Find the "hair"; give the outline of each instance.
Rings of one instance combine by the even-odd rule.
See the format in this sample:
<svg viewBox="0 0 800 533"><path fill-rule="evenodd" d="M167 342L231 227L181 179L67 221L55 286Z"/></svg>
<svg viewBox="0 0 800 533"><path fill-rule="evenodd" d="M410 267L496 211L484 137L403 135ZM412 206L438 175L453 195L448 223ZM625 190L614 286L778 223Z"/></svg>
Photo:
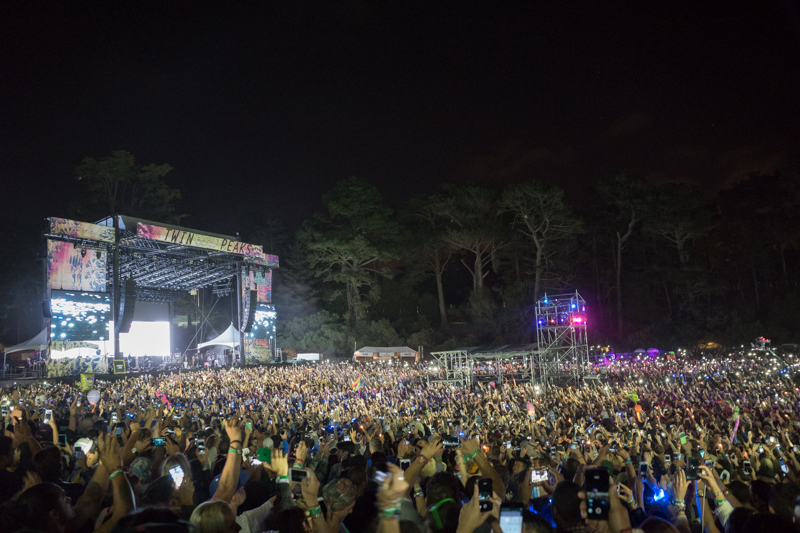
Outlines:
<svg viewBox="0 0 800 533"><path fill-rule="evenodd" d="M226 513L232 513L230 506L227 502L220 500L209 500L198 505L191 514L190 521L196 528L196 533L223 533L225 525Z"/></svg>
<svg viewBox="0 0 800 533"><path fill-rule="evenodd" d="M305 513L302 509L296 507L292 508L286 508L274 513L270 513L267 517L264 523L264 530L278 531L280 533L305 533L304 523L306 518Z"/></svg>
<svg viewBox="0 0 800 533"><path fill-rule="evenodd" d="M758 513L751 516L747 521L743 530L749 533L773 533L777 531L789 532L794 530L793 525L791 520L779 515L768 513Z"/></svg>
<svg viewBox="0 0 800 533"><path fill-rule="evenodd" d="M733 509L732 513L729 516L725 529L725 533L745 533L745 525L752 515L756 512L748 507L738 507Z"/></svg>
<svg viewBox="0 0 800 533"><path fill-rule="evenodd" d="M43 482L56 482L60 480L61 476L61 453L59 448L53 447L49 447L41 451L33 457L31 464L32 470L37 474Z"/></svg>
<svg viewBox="0 0 800 533"><path fill-rule="evenodd" d="M736 499L743 505L751 504L751 499L748 485L741 481L735 480L737 481L731 481L727 486L727 488Z"/></svg>
<svg viewBox="0 0 800 533"><path fill-rule="evenodd" d="M162 476L169 475L169 470L175 466L179 466L184 470L184 475L190 479L192 479L192 469L189 460L185 455L178 453L167 457L161 464L160 473Z"/></svg>
<svg viewBox="0 0 800 533"><path fill-rule="evenodd" d="M539 514L528 509L523 509L523 531L526 533L552 533L554 530L551 523Z"/></svg>
<svg viewBox="0 0 800 533"><path fill-rule="evenodd" d="M552 494L552 506L558 513L559 518L567 525L573 525L581 522L581 514L580 509L581 501L578 494L581 489L579 485L571 481L566 480L557 484Z"/></svg>
<svg viewBox="0 0 800 533"><path fill-rule="evenodd" d="M760 480L752 480L750 484L750 491L752 498L752 503L759 513L768 513L769 511L770 486L767 482Z"/></svg>
<svg viewBox="0 0 800 533"><path fill-rule="evenodd" d="M0 457L4 457L13 451L13 440L10 436L2 435L0 438Z"/></svg>
<svg viewBox="0 0 800 533"><path fill-rule="evenodd" d="M191 524L187 522L179 520L177 515L169 509L160 507L144 507L136 510L121 518L112 530L112 533L120 533L137 532L141 529L140 526L158 524L174 524L174 529L171 529L172 533L183 531L190 531Z"/></svg>
<svg viewBox="0 0 800 533"><path fill-rule="evenodd" d="M646 533L678 533L678 530L669 522L657 517L649 517L639 527Z"/></svg>
<svg viewBox="0 0 800 533"><path fill-rule="evenodd" d="M17 501L17 511L19 520L26 527L34 529L43 529L49 519L51 511L59 507L61 497L64 491L57 485L53 483L40 483L28 489L21 494Z"/></svg>
<svg viewBox="0 0 800 533"><path fill-rule="evenodd" d="M769 500L769 504L775 513L788 518L792 518L794 513L794 502L795 498L798 494L797 486L789 483L772 484Z"/></svg>
<svg viewBox="0 0 800 533"><path fill-rule="evenodd" d="M361 467L355 467L348 470L347 478L357 487L367 484L367 473L365 468Z"/></svg>

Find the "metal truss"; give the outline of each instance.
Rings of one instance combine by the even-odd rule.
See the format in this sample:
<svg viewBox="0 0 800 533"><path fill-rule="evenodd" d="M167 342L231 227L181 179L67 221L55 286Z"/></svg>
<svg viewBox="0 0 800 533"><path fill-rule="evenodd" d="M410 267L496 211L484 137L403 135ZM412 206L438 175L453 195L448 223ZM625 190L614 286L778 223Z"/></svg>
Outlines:
<svg viewBox="0 0 800 533"><path fill-rule="evenodd" d="M471 385L472 380L472 369L471 360L467 351L463 349L454 351L438 352L432 353L433 361L429 368L428 382L447 383L454 385L465 386Z"/></svg>
<svg viewBox="0 0 800 533"><path fill-rule="evenodd" d="M509 345L496 348L473 347L450 351L432 353L433 361L429 368L428 381L436 383L450 383L462 385L471 384L475 382L491 382L502 383L506 380L512 380L518 382L530 382L532 377L531 369L535 355L535 345Z"/></svg>
<svg viewBox="0 0 800 533"><path fill-rule="evenodd" d="M571 294L551 296L546 295L535 304L538 348L536 356L532 361L531 369L535 382L544 385L552 385L569 383L580 384L590 369L588 340L586 326L587 320L585 302L577 292Z"/></svg>

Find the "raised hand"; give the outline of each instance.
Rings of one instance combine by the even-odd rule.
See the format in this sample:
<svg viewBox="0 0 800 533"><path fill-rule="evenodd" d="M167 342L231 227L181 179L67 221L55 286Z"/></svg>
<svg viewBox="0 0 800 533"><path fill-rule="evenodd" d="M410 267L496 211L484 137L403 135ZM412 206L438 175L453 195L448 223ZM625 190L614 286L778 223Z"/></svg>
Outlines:
<svg viewBox="0 0 800 533"><path fill-rule="evenodd" d="M99 437L97 443L100 455L100 463L109 473L121 468L123 465L118 442L116 437L112 434L107 434L107 435Z"/></svg>
<svg viewBox="0 0 800 533"><path fill-rule="evenodd" d="M230 419L225 421L225 431L228 436L230 444L231 443L238 441L241 446L242 440L243 435L242 428L242 423L241 419L237 417L234 417Z"/></svg>
<svg viewBox="0 0 800 533"><path fill-rule="evenodd" d="M317 507L317 500L319 493L320 483L312 469L306 469L307 475L300 483L301 491L304 501L309 508Z"/></svg>
<svg viewBox="0 0 800 533"><path fill-rule="evenodd" d="M277 475L282 476L288 476L288 458L281 449L272 449L271 460L269 464L270 469L274 471Z"/></svg>

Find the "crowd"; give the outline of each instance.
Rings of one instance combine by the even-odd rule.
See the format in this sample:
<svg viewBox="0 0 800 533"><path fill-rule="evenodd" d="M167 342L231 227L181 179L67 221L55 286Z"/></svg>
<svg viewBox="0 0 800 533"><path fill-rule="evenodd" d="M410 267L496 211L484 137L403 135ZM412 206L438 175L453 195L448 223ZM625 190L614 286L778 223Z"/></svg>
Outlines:
<svg viewBox="0 0 800 533"><path fill-rule="evenodd" d="M632 531L795 532L800 514L800 391L792 358L724 356L617 362L606 366L605 379L580 386L541 386L504 379L463 387L431 382L426 366L330 364L205 370L94 383L95 391L80 390L79 384L48 381L1 390L5 433L0 439L0 532L33 531L67 533L157 531L197 532L438 533Z"/></svg>

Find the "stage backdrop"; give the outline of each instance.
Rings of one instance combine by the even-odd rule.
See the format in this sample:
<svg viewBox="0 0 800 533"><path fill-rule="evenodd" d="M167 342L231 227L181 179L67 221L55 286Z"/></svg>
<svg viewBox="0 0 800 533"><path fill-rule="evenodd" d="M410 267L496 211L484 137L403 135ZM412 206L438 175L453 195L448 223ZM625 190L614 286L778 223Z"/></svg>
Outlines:
<svg viewBox="0 0 800 533"><path fill-rule="evenodd" d="M82 257L80 248L75 248L73 243L47 240L47 289L53 289L101 292L106 290L107 253L103 253L99 258L97 250L86 250Z"/></svg>

